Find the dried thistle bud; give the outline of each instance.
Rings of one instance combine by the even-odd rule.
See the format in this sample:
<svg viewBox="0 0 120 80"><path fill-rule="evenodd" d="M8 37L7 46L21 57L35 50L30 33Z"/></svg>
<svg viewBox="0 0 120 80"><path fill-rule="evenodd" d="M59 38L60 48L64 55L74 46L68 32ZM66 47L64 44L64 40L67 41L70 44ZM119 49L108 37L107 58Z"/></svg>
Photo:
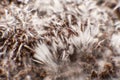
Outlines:
<svg viewBox="0 0 120 80"><path fill-rule="evenodd" d="M109 71L105 70L101 72L100 73L99 75L100 79L110 79L111 75L110 75Z"/></svg>
<svg viewBox="0 0 120 80"><path fill-rule="evenodd" d="M104 65L104 69L110 71L114 68L113 67L111 63L107 63Z"/></svg>
<svg viewBox="0 0 120 80"><path fill-rule="evenodd" d="M91 74L91 78L94 79L92 78L97 78L98 77L98 73L96 71L92 71Z"/></svg>
<svg viewBox="0 0 120 80"><path fill-rule="evenodd" d="M120 20L120 7L118 7L115 11L115 12Z"/></svg>

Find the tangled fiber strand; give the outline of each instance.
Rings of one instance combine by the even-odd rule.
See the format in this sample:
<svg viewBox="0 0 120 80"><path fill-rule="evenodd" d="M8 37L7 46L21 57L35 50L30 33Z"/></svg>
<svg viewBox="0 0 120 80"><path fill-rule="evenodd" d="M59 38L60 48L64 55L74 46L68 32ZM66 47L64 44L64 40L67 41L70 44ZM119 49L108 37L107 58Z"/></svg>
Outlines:
<svg viewBox="0 0 120 80"><path fill-rule="evenodd" d="M0 9L1 7L0 14L0 80L119 80L120 78L119 74L120 74L120 34L119 30L120 28L119 14L115 14L119 12L119 3L117 1L113 1L115 6L110 6L113 2L106 1L100 4L99 0L98 1L90 0L33 0L4 0L0 2ZM111 4L106 6L105 4Z"/></svg>

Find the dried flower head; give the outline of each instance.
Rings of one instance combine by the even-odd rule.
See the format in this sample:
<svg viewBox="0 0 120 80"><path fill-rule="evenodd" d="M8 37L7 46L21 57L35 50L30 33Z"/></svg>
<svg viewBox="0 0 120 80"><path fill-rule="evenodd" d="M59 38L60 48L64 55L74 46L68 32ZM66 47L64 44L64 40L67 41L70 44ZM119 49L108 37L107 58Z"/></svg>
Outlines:
<svg viewBox="0 0 120 80"><path fill-rule="evenodd" d="M116 0L102 0L102 2L97 0L39 0L2 0L0 3L0 75L0 79L5 80L45 80L82 80L95 79L99 80L103 79L108 80L120 79L119 73L120 67L119 60L120 52L119 47L120 49L120 34L119 30L120 26L119 15L119 2ZM2 74L5 77L1 77Z"/></svg>

